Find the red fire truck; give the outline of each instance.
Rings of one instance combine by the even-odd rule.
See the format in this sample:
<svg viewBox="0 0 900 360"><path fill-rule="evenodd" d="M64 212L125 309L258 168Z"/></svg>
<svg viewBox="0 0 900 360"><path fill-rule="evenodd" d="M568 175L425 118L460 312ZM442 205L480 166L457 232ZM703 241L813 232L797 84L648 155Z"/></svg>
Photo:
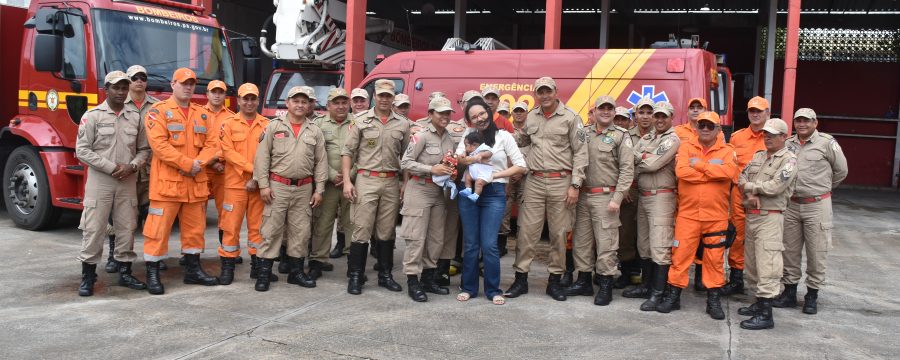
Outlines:
<svg viewBox="0 0 900 360"><path fill-rule="evenodd" d="M0 121L4 122L0 135L0 164L5 205L10 217L18 226L33 230L42 229L54 223L62 209L81 209L86 169L74 156L77 129L82 114L105 99L102 80L109 71L124 70L137 63L148 70L148 91L155 96L167 99L171 74L179 67L191 67L198 75L196 100L203 103L206 84L213 79L223 80L229 87L229 95L233 94L234 78L230 49L224 30L199 1L146 0L142 1L86 0L73 2L53 0L32 0L28 10L9 6L0 6L0 26L3 51L0 90Z"/></svg>

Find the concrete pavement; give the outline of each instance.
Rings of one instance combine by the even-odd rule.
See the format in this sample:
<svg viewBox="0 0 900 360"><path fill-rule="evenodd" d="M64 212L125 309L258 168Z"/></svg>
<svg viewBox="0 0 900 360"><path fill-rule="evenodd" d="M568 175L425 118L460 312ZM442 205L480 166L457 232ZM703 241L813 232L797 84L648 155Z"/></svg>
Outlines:
<svg viewBox="0 0 900 360"><path fill-rule="evenodd" d="M325 275L312 290L285 283L285 275L266 293L257 293L248 275L249 263L239 265L233 285L208 287L182 284L177 260L179 245L174 233L164 282L167 294L158 297L114 285L117 275L100 272L94 297L84 298L77 296L81 268L75 259L81 243L77 214L66 214L56 230L32 232L15 228L3 212L0 216L0 240L7 252L0 264L0 359L49 358L61 359L116 358L170 359L181 358L296 358L452 359L473 358L758 359L866 359L900 357L900 284L896 280L900 274L900 194L893 192L846 190L836 193L834 249L829 255L828 287L821 291L819 315L809 316L796 309L775 309L776 329L752 332L740 329L737 308L751 302L745 295L725 301L727 320L715 322L704 313L705 295L685 289L681 310L668 314L639 312L640 300L622 298L616 289L611 306L594 306L591 297L576 297L560 303L543 294L547 275L545 265L536 264L530 278L531 293L496 307L482 296L463 304L454 300L459 277L454 277L451 296L430 295L427 303L413 303L406 295L405 278L399 268L403 244L395 251L395 279L405 287L401 294L377 287L370 257L367 264L369 280L361 297L346 294L345 259L332 260L336 270ZM211 218L206 232L207 250L202 256L205 270L218 274L215 221ZM502 288L512 283L512 254L502 258ZM135 263L135 276L145 279L143 261ZM135 246L139 253L142 246L140 236ZM807 291L800 285L800 297Z"/></svg>

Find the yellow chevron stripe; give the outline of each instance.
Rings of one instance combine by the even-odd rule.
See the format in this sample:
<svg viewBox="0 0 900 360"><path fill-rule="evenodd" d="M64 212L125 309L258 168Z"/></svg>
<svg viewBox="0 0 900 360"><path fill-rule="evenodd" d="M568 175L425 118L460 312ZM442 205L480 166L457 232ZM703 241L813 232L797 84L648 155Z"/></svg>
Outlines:
<svg viewBox="0 0 900 360"><path fill-rule="evenodd" d="M567 101L566 105L573 109L576 113L580 114L583 120L586 119L587 112L591 105L591 94L594 92L593 79L600 79L605 78L608 73L615 63L617 63L625 52L624 50L608 50L597 62L591 70L586 74L584 79Z"/></svg>
<svg viewBox="0 0 900 360"><path fill-rule="evenodd" d="M617 98L635 75L644 65L655 50L651 49L643 50L610 50L605 53L586 76L566 105L574 109L586 123L588 112L593 105L592 99L600 95L609 95Z"/></svg>
<svg viewBox="0 0 900 360"><path fill-rule="evenodd" d="M633 63L612 88L608 93L616 99L628 85L637 73L644 65L655 51L655 49L643 49Z"/></svg>

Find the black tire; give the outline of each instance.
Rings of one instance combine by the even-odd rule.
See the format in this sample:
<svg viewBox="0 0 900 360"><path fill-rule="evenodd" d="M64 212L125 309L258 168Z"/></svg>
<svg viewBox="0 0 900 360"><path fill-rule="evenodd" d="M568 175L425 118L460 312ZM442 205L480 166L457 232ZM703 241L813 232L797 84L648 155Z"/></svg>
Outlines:
<svg viewBox="0 0 900 360"><path fill-rule="evenodd" d="M49 184L44 165L36 149L28 145L15 148L8 158L4 168L2 186L4 202L9 216L18 227L30 230L42 230L57 222L61 213L61 209L52 205ZM27 193L22 193L25 188L29 189ZM23 174L30 177L23 178ZM28 204L23 202L29 200Z"/></svg>

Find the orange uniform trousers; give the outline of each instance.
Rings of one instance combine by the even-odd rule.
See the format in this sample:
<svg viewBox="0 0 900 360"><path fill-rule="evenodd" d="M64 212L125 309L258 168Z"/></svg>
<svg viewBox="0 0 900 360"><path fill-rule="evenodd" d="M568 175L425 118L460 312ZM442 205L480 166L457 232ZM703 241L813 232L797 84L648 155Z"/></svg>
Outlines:
<svg viewBox="0 0 900 360"><path fill-rule="evenodd" d="M737 231L735 239L728 252L728 267L740 270L744 269L744 252L745 233L746 217L744 208L742 204L742 193L735 187L732 191L732 207L731 220Z"/></svg>
<svg viewBox="0 0 900 360"><path fill-rule="evenodd" d="M724 241L725 236L702 237L702 234L719 232L727 229L727 220L707 221L694 220L679 216L675 223L675 239L672 250L672 263L668 277L668 284L680 288L687 287L689 280L688 271L695 257L697 249L701 242L707 245L716 245ZM724 267L724 246L715 248L704 248L703 252L702 267L703 284L708 288L719 288L725 285Z"/></svg>
<svg viewBox="0 0 900 360"><path fill-rule="evenodd" d="M260 229L262 222L262 216L265 205L260 196L258 191L251 192L241 189L226 189L223 204L223 217L219 224L223 232L223 239L217 253L222 257L238 257L240 253L240 237L241 227L246 217L247 223L248 251L249 255L256 255L258 249L262 244L263 239L260 233Z"/></svg>
<svg viewBox="0 0 900 360"><path fill-rule="evenodd" d="M151 200L149 207L147 219L143 230L144 240L144 261L161 261L168 257L168 244L173 223L177 217L180 223L181 254L200 254L205 247L204 234L206 223L206 201L192 202L178 202Z"/></svg>

